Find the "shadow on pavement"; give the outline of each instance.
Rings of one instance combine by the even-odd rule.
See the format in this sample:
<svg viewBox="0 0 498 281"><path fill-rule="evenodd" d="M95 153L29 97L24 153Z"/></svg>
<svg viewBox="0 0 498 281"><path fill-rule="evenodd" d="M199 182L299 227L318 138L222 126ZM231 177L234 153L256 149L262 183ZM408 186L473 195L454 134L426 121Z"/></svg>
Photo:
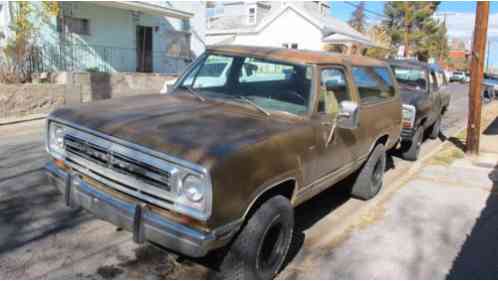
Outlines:
<svg viewBox="0 0 498 281"><path fill-rule="evenodd" d="M498 118L497 116L494 120L483 132L484 135L498 135Z"/></svg>
<svg viewBox="0 0 498 281"><path fill-rule="evenodd" d="M27 144L11 146L5 151L2 147L0 161L0 257L5 254L18 248L29 245L36 241L49 237L64 230L78 225L91 217L65 207L62 203L60 195L49 185L43 169L44 157L40 156L43 152L43 146L39 143L27 143Z"/></svg>
<svg viewBox="0 0 498 281"><path fill-rule="evenodd" d="M448 279L496 279L498 276L498 245L497 241L498 237L498 164L493 171L489 174L489 178L492 180L493 184L492 190L487 199L485 208L481 212L480 216L477 220L471 232L468 236L455 260L453 262L452 267L446 277Z"/></svg>
<svg viewBox="0 0 498 281"><path fill-rule="evenodd" d="M466 146L464 142L460 139L455 137L449 137L451 138L446 139L456 147L462 151L465 151Z"/></svg>

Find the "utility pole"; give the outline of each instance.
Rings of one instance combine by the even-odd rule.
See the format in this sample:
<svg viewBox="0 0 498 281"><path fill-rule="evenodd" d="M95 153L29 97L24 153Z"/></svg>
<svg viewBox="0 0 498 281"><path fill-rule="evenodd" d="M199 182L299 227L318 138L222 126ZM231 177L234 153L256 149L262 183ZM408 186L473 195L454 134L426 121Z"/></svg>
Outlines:
<svg viewBox="0 0 498 281"><path fill-rule="evenodd" d="M485 56L485 49L488 25L489 7L489 1L479 1L477 3L473 41L473 45L471 55L471 61L469 95L469 112L467 129L466 148L466 153L473 154L479 154L480 123L481 119L481 82L483 75L483 67Z"/></svg>

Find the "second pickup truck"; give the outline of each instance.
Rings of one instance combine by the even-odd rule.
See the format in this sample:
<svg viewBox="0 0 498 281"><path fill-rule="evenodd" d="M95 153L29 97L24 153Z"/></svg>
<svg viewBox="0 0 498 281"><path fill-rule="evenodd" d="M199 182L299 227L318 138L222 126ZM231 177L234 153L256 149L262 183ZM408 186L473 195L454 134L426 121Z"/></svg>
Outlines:
<svg viewBox="0 0 498 281"><path fill-rule="evenodd" d="M391 60L389 62L399 85L403 116L401 136L401 153L404 159L414 161L418 159L420 149L426 135L432 139L436 139L440 132L442 117L447 110L449 105L450 97L447 91L444 75L442 78L437 68L432 67L428 64L411 60Z"/></svg>

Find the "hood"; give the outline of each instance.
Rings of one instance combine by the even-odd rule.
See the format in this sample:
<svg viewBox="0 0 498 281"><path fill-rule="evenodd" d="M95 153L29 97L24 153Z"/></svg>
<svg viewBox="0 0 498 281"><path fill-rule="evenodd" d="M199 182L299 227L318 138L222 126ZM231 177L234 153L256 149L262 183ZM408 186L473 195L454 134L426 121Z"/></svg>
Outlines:
<svg viewBox="0 0 498 281"><path fill-rule="evenodd" d="M188 95L176 94L174 95L153 95L128 97L86 104L81 106L61 108L52 113L51 117L65 121L157 151L178 158L208 167L221 158L238 150L247 145L265 140L271 136L290 129L295 125L295 119L272 115L270 118L249 107L212 100L201 101Z"/></svg>
<svg viewBox="0 0 498 281"><path fill-rule="evenodd" d="M424 91L403 87L401 88L400 89L400 96L402 104L407 104L411 105L416 106L419 100L424 99L426 95Z"/></svg>

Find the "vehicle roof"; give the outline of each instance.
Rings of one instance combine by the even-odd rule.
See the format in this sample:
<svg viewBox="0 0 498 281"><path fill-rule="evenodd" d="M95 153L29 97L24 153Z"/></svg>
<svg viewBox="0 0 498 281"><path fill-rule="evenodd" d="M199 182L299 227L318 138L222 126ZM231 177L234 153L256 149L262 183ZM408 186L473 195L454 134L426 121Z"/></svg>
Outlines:
<svg viewBox="0 0 498 281"><path fill-rule="evenodd" d="M236 45L217 45L207 47L208 52L240 56L248 56L262 58L269 60L280 61L284 61L297 64L344 64L349 62L354 65L363 65L384 66L388 65L383 61L363 56L350 55L346 55L338 53L320 51L300 50L284 48L248 46Z"/></svg>
<svg viewBox="0 0 498 281"><path fill-rule="evenodd" d="M429 68L429 65L426 63L411 59L393 59L385 61L391 65L394 65L402 67L413 68L425 68L425 69Z"/></svg>

